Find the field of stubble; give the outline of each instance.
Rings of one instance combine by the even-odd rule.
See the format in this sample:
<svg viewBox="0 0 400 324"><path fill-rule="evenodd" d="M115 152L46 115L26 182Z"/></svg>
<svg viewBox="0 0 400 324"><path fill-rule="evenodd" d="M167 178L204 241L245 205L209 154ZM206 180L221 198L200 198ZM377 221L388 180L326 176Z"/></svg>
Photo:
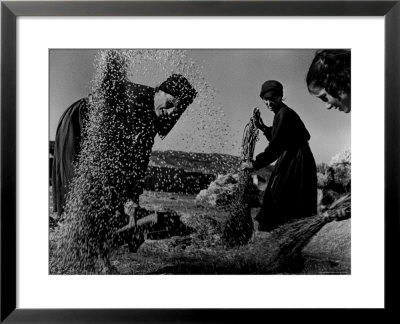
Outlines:
<svg viewBox="0 0 400 324"><path fill-rule="evenodd" d="M224 210L197 204L194 195L186 195L173 193L145 191L141 198L141 206L150 210L173 210L179 215L185 224L189 224L194 230L191 234L179 235L158 239L146 239L137 252L130 252L127 244L123 245L113 253L111 260L112 265L117 269L119 274L125 275L140 274L180 274L169 270L172 264L168 263L160 255L165 255L165 251L172 248L174 254L179 254L179 251L185 252L215 254L224 254L224 249L220 244L220 236L221 228L228 215ZM303 260L300 266L289 270L284 274L350 274L351 269L350 264L350 219L342 221L329 223L320 230L303 249ZM56 238L52 219L57 217L52 211L52 203L50 198L50 227L49 231L50 249L50 264ZM268 235L270 234L257 231L257 225L255 221L255 237ZM258 208L252 208L252 217L257 214ZM249 269L249 274L253 273Z"/></svg>

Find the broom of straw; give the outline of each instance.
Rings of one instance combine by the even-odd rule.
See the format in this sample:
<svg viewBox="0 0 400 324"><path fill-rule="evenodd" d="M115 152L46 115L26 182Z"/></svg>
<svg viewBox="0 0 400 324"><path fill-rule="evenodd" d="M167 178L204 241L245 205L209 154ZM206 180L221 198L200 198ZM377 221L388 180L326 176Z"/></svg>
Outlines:
<svg viewBox="0 0 400 324"><path fill-rule="evenodd" d="M248 243L252 236L254 231L254 225L252 220L250 206L252 181L250 171L246 170L242 170L239 174L239 178L238 185L232 197L232 201L228 207L230 211L229 216L225 224L222 239L225 245L231 247L244 245ZM254 153L255 145L258 139L258 129L255 124L255 119L258 118L260 113L258 108L253 108L253 115L245 127L242 142L241 162L246 162L251 161Z"/></svg>

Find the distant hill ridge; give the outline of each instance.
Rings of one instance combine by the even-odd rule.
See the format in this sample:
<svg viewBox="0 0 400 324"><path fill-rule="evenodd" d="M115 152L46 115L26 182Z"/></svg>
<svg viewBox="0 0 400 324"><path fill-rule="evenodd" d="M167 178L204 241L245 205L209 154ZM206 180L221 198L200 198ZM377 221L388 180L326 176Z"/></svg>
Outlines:
<svg viewBox="0 0 400 324"><path fill-rule="evenodd" d="M216 176L219 174L238 173L240 162L240 157L227 154L213 153L199 153L179 151L169 150L164 151L156 150L152 152L149 164L150 168L157 167L178 169L189 172L208 174ZM274 165L270 165L254 172L259 177L260 183L264 187L274 169Z"/></svg>
<svg viewBox="0 0 400 324"><path fill-rule="evenodd" d="M196 193L205 188L220 174L237 173L240 165L240 157L227 154L213 153L202 153L167 150L163 151L159 150L154 150L151 155L149 165L145 181L146 190L156 190L172 192L179 192ZM264 187L273 169L273 166L269 166L259 170L255 174L259 175L260 184ZM50 159L49 162L49 176L51 185L52 165L54 146L54 141L50 141L49 146Z"/></svg>
<svg viewBox="0 0 400 324"><path fill-rule="evenodd" d="M163 151L159 150L156 150L152 152L149 165L155 167L164 167L181 169L187 172L199 172L209 174L216 174L236 173L238 169L240 161L239 157L227 154L213 153L202 153L168 150ZM54 141L50 140L49 143L49 151L51 160L54 153Z"/></svg>
<svg viewBox="0 0 400 324"><path fill-rule="evenodd" d="M149 167L158 167L179 169L188 172L197 172L205 174L212 174L214 175L232 173L237 173L240 163L240 157L228 154L214 153L203 153L168 150L163 151L159 150L156 150L151 153ZM270 166L255 172L267 179L274 167ZM51 160L54 148L54 141L50 141L49 146L50 160ZM50 162L50 169L52 165L52 161Z"/></svg>
<svg viewBox="0 0 400 324"><path fill-rule="evenodd" d="M213 153L201 153L167 150L164 151L156 150L152 152L149 165L152 166L175 168L183 170L187 172L199 172L209 174L217 174L236 173L240 163L240 159L239 157L227 154Z"/></svg>

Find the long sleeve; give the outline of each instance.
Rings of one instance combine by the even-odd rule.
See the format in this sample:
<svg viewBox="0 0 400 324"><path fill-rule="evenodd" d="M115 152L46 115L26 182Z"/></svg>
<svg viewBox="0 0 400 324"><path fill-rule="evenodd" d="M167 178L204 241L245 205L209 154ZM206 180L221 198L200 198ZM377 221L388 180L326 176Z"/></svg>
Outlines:
<svg viewBox="0 0 400 324"><path fill-rule="evenodd" d="M285 151L309 140L310 136L301 120L294 111L286 106L284 106L275 115L272 128L268 128L264 133L269 141L269 144L264 151L257 156L254 162L255 169L259 169L263 167L267 166L279 158L281 154Z"/></svg>
<svg viewBox="0 0 400 324"><path fill-rule="evenodd" d="M127 198L138 204L140 195L144 192L144 182L156 134L156 119L155 119L153 98L154 94L154 89L134 84L129 86L127 93L128 97L126 109L127 113L124 120L126 128L131 128L130 136L125 139L126 143L126 152L123 163L125 170L125 174L127 178L126 187L125 187Z"/></svg>
<svg viewBox="0 0 400 324"><path fill-rule="evenodd" d="M128 188L128 198L135 202L135 203L139 203L139 196L143 193L144 189L144 178L145 178L149 162L153 143L154 141L154 132L142 132L138 134L137 141L134 145L134 150L135 154L133 163L132 175L129 187Z"/></svg>
<svg viewBox="0 0 400 324"><path fill-rule="evenodd" d="M277 160L284 150L284 138L286 137L285 132L285 123L288 122L285 117L278 113L274 116L273 126L265 131L267 132L263 132L269 141L269 144L266 148L262 153L258 154L254 162L254 167L256 170L266 166Z"/></svg>
<svg viewBox="0 0 400 324"><path fill-rule="evenodd" d="M265 135L268 141L271 141L272 135L272 127L270 127L266 126L265 129L262 130L264 135Z"/></svg>

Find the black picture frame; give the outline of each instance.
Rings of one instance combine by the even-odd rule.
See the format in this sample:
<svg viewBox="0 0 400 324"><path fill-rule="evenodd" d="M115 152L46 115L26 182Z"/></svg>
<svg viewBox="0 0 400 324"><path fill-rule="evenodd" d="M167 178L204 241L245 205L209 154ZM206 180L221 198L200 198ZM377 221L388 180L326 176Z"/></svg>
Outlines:
<svg viewBox="0 0 400 324"><path fill-rule="evenodd" d="M17 40L16 19L20 16L379 16L385 18L385 215L385 309L366 310L342 309L344 314L356 313L359 320L365 318L382 321L391 313L396 312L397 304L396 294L399 290L398 270L396 260L399 253L399 230L400 226L399 211L399 194L400 116L399 112L400 102L400 0L394 1L121 1L81 1L2 1L1 6L1 250L1 314L0 321L6 323L85 323L93 322L110 323L197 323L204 322L215 323L252 322L268 320L272 316L279 315L279 321L287 320L286 309L106 309L16 309L16 278L16 195L17 191L16 178L16 137L17 133L16 114L16 70ZM321 314L321 310L311 310L291 309L290 316L309 321L328 319L327 314ZM328 313L338 311L333 309L324 309ZM371 136L373 136L373 125L371 125Z"/></svg>

